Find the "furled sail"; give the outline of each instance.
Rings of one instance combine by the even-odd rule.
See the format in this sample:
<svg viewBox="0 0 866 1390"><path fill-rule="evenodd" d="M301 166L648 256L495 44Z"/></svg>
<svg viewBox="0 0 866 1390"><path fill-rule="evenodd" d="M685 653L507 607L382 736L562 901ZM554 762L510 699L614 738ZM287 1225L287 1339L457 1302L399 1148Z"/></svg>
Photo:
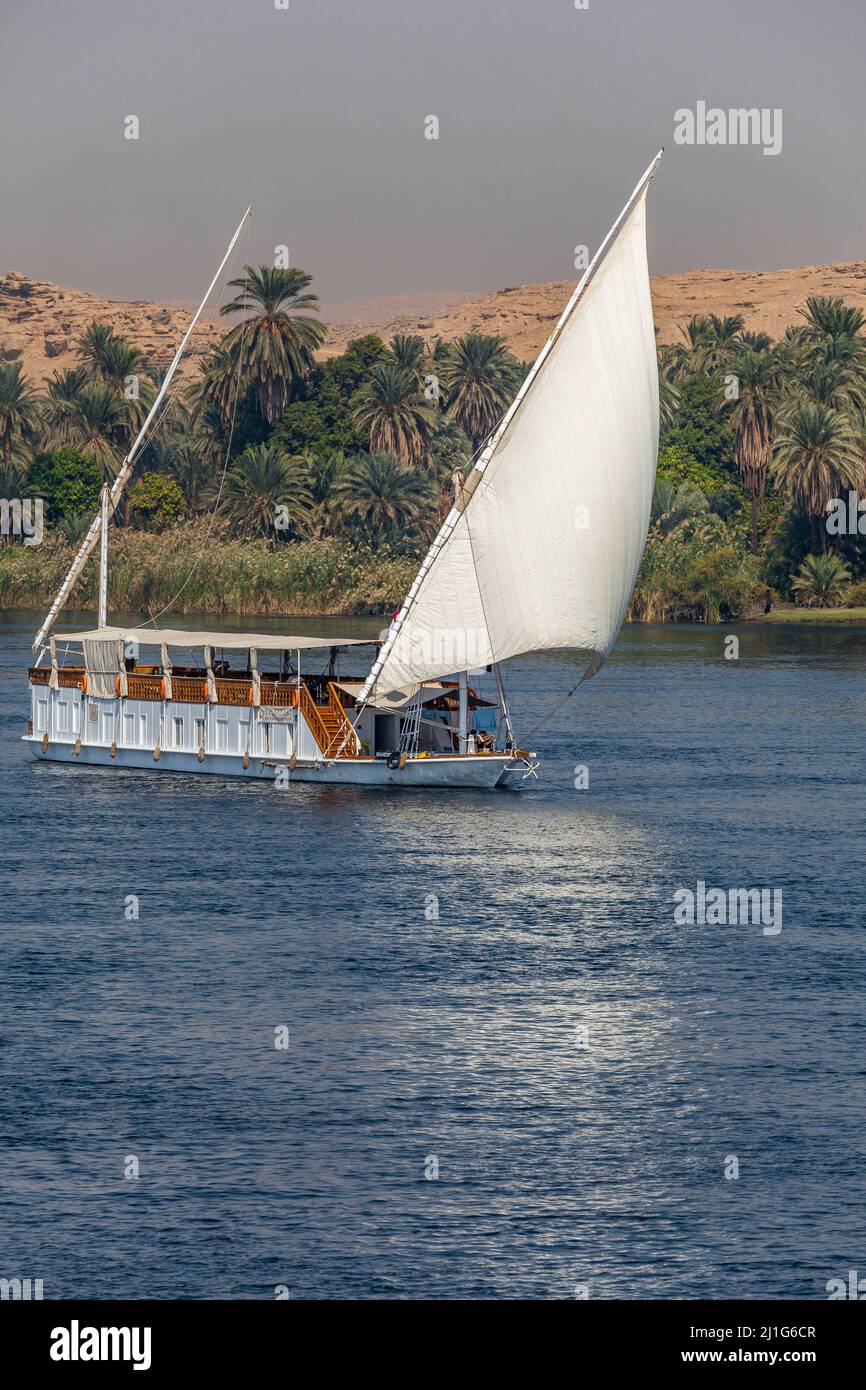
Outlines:
<svg viewBox="0 0 866 1390"><path fill-rule="evenodd" d="M638 572L648 528L658 446L658 378L645 237L645 195L661 153L650 166L590 266L518 396L474 468L422 566L367 679L361 698L534 650L572 647L594 654L587 675L597 670L614 646Z"/></svg>

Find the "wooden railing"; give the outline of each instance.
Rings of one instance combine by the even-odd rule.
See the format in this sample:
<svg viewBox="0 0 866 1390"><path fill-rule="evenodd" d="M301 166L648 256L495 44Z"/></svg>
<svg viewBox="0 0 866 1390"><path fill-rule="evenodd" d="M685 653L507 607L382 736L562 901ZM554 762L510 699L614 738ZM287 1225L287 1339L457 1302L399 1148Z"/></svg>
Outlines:
<svg viewBox="0 0 866 1390"><path fill-rule="evenodd" d="M328 682L328 704L322 707L317 705L306 685L301 686L300 708L323 755L331 758L359 756L360 741L347 716L333 683Z"/></svg>
<svg viewBox="0 0 866 1390"><path fill-rule="evenodd" d="M149 701L161 701L164 697L164 680L162 675L130 673L127 676L127 697L135 699Z"/></svg>
<svg viewBox="0 0 866 1390"><path fill-rule="evenodd" d="M261 680L261 705L266 706L289 706L295 703L295 697L297 688L296 684L281 683Z"/></svg>
<svg viewBox="0 0 866 1390"><path fill-rule="evenodd" d="M83 668L63 668L58 671L59 686L63 688L82 688L82 683L85 672ZM51 668L43 665L43 667L29 668L28 674L31 685L48 686L50 680Z"/></svg>
<svg viewBox="0 0 866 1390"><path fill-rule="evenodd" d="M251 682L247 680L217 677L215 681L217 700L220 705L239 706L248 706L251 702Z"/></svg>
<svg viewBox="0 0 866 1390"><path fill-rule="evenodd" d="M300 687L300 708L321 751L326 754L331 736L323 721L318 708L306 684L302 683Z"/></svg>
<svg viewBox="0 0 866 1390"><path fill-rule="evenodd" d="M172 702L203 704L207 702L206 681L204 677L177 676L172 675Z"/></svg>
<svg viewBox="0 0 866 1390"><path fill-rule="evenodd" d="M330 706L337 718L341 730L340 739L334 751L337 756L357 756L360 752L360 739L347 715L334 682L329 682L328 686Z"/></svg>

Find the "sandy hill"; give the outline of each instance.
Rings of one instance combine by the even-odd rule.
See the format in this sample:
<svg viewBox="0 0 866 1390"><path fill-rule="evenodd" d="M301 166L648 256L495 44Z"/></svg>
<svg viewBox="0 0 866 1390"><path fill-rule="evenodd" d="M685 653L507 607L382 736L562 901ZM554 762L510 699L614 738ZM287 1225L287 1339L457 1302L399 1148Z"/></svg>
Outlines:
<svg viewBox="0 0 866 1390"><path fill-rule="evenodd" d="M170 306L144 301L110 301L83 291L67 289L51 283L35 281L15 272L0 276L0 361L21 360L27 373L37 381L49 380L55 370L63 370L76 366L75 345L92 320L107 323L143 352L148 365L167 367L190 320L193 310L186 306ZM202 353L225 332L226 322L202 319L187 350L194 355Z"/></svg>
<svg viewBox="0 0 866 1390"><path fill-rule="evenodd" d="M142 350L149 365L166 366L191 316L189 306L103 299L89 293L34 280L14 272L0 276L0 361L21 360L27 373L37 381L49 380L53 371L73 366L75 344L91 320L106 322ZM543 345L573 288L573 282L561 281L508 288L478 297L459 291L391 297L338 306L346 321L332 323L323 351L326 357L342 351L353 336L375 331L386 340L397 332L452 339L472 330L502 335L522 361L531 359ZM693 313L742 314L748 327L778 336L797 318L797 311L809 294L837 295L866 309L866 261L763 272L701 269L652 279L654 314L660 342L677 341L679 328ZM227 322L203 317L190 344L192 356L203 354L224 333Z"/></svg>
<svg viewBox="0 0 866 1390"><path fill-rule="evenodd" d="M743 315L747 328L781 336L786 326L797 321L797 311L809 295L834 295L866 309L866 261L763 272L697 269L679 275L655 277L651 281L655 322L660 343L680 340L679 327L696 314ZM363 332L376 332L386 340L395 333L420 332L428 341L437 336L450 340L472 330L503 335L521 360L532 360L543 345L574 288L574 282L564 281L524 285L502 290L452 306L441 313L432 312L423 317L407 315L332 325L324 351L340 352L351 338Z"/></svg>

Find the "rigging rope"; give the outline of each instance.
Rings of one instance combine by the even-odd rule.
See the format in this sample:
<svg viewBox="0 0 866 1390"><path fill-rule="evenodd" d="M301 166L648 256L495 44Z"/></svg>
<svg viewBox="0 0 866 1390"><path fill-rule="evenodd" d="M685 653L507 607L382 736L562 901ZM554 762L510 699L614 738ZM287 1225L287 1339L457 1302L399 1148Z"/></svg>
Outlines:
<svg viewBox="0 0 866 1390"><path fill-rule="evenodd" d="M527 745L532 739L536 733L558 710L564 706L567 702L575 693L583 678L580 679L556 705L551 708L548 712L529 732L524 739Z"/></svg>
<svg viewBox="0 0 866 1390"><path fill-rule="evenodd" d="M579 686L596 674L604 663L604 659L596 654L587 665L580 678L570 690L548 712L529 732L526 737L526 742L530 741L537 731L561 708L572 698Z"/></svg>

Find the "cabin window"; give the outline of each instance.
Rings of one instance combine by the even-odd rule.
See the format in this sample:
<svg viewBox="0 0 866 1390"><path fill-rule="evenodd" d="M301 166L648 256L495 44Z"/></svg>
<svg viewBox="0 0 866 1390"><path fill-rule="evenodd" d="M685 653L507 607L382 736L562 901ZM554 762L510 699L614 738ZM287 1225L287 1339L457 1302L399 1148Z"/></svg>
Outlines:
<svg viewBox="0 0 866 1390"><path fill-rule="evenodd" d="M204 718L196 718L195 723L196 743L197 749L205 746L205 732L206 722Z"/></svg>
<svg viewBox="0 0 866 1390"><path fill-rule="evenodd" d="M182 717L173 717L173 733L174 747L179 748L183 746L184 740L184 722Z"/></svg>
<svg viewBox="0 0 866 1390"><path fill-rule="evenodd" d="M135 746L135 723L133 714L128 713L124 715L124 746Z"/></svg>
<svg viewBox="0 0 866 1390"><path fill-rule="evenodd" d="M37 732L43 732L47 729L48 719L48 708L46 699L39 699L36 703L36 719L35 728Z"/></svg>
<svg viewBox="0 0 866 1390"><path fill-rule="evenodd" d="M226 751L228 746L228 721L225 719L217 719L216 724L216 747L217 751Z"/></svg>
<svg viewBox="0 0 866 1390"><path fill-rule="evenodd" d="M248 751L249 743L249 735L250 725L248 720L240 720L238 726L238 751L242 753Z"/></svg>
<svg viewBox="0 0 866 1390"><path fill-rule="evenodd" d="M98 705L93 701L88 701L88 722L97 722L98 718Z"/></svg>
<svg viewBox="0 0 866 1390"><path fill-rule="evenodd" d="M103 711L101 741L106 744L111 744L114 732L114 715L112 711Z"/></svg>
<svg viewBox="0 0 866 1390"><path fill-rule="evenodd" d="M141 746L145 746L147 742L147 717L146 713L139 713L139 739Z"/></svg>
<svg viewBox="0 0 866 1390"><path fill-rule="evenodd" d="M58 714L58 734L65 734L69 732L68 717L68 702L64 700L58 702L57 710Z"/></svg>

